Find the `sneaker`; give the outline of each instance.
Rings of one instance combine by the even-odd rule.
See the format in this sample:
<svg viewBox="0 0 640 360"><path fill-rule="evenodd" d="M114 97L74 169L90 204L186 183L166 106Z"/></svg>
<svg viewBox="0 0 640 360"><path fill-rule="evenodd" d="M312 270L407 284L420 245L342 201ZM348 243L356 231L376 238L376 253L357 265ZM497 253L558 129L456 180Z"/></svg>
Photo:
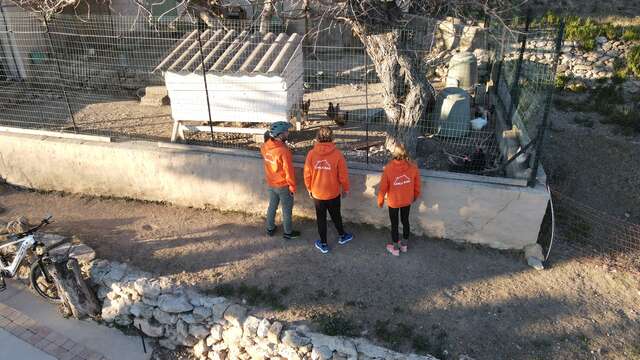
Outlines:
<svg viewBox="0 0 640 360"><path fill-rule="evenodd" d="M386 246L386 250L394 256L398 256L400 255L400 251L398 250L394 244L387 244Z"/></svg>
<svg viewBox="0 0 640 360"><path fill-rule="evenodd" d="M277 227L272 228L274 229L267 229L267 232L268 236L274 236L277 229Z"/></svg>
<svg viewBox="0 0 640 360"><path fill-rule="evenodd" d="M295 239L299 237L300 237L301 233L299 231L291 230L293 231L289 234L283 234L283 239L288 240Z"/></svg>
<svg viewBox="0 0 640 360"><path fill-rule="evenodd" d="M406 253L408 250L408 246L406 241L403 241L399 243L400 247L400 251L403 253Z"/></svg>
<svg viewBox="0 0 640 360"><path fill-rule="evenodd" d="M338 240L338 244L343 245L349 242L354 238L352 234L346 233L342 234L344 235L339 236Z"/></svg>
<svg viewBox="0 0 640 360"><path fill-rule="evenodd" d="M315 245L315 247L319 250L324 254L326 254L329 252L329 248L327 244L323 244L320 240L316 240Z"/></svg>

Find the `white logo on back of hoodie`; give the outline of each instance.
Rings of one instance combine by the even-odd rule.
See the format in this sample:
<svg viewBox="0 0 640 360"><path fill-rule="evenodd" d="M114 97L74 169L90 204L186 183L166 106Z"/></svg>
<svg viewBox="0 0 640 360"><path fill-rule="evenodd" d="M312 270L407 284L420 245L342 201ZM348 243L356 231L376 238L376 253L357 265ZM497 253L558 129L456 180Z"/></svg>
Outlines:
<svg viewBox="0 0 640 360"><path fill-rule="evenodd" d="M321 170L331 170L331 166L329 162L328 161L323 159L324 160L319 160L315 163L314 168L314 169Z"/></svg>
<svg viewBox="0 0 640 360"><path fill-rule="evenodd" d="M411 182L411 179L407 176L403 174L403 175L396 177L392 184L395 186L399 186L412 183Z"/></svg>

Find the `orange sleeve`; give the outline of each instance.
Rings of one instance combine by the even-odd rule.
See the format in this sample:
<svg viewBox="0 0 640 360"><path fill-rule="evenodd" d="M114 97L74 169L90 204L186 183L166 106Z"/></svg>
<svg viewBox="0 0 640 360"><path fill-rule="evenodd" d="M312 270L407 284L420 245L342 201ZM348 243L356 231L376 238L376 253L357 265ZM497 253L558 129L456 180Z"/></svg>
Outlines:
<svg viewBox="0 0 640 360"><path fill-rule="evenodd" d="M310 151L307 155L303 169L303 173L304 181L306 187L308 191L311 191L312 170L311 168L310 161L311 153Z"/></svg>
<svg viewBox="0 0 640 360"><path fill-rule="evenodd" d="M292 156L291 152L287 149L285 149L282 154L283 168L285 175L285 179L288 185L290 192L295 193L296 191L296 187L295 172L292 161Z"/></svg>
<svg viewBox="0 0 640 360"><path fill-rule="evenodd" d="M414 201L420 197L421 193L421 179L420 172L416 167L415 171L414 180Z"/></svg>
<svg viewBox="0 0 640 360"><path fill-rule="evenodd" d="M343 192L348 192L350 189L350 185L348 175L348 170L344 156L341 153L340 156L338 164L338 178Z"/></svg>
<svg viewBox="0 0 640 360"><path fill-rule="evenodd" d="M377 201L379 207L382 207L384 204L385 195L387 194L389 187L387 171L386 167L383 171L383 172L379 186Z"/></svg>

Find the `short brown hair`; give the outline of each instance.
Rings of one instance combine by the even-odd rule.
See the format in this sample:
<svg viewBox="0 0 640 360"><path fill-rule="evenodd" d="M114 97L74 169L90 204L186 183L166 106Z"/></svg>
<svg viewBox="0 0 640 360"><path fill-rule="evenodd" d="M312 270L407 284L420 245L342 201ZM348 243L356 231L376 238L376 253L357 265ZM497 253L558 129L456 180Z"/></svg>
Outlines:
<svg viewBox="0 0 640 360"><path fill-rule="evenodd" d="M332 129L326 126L321 126L318 131L316 135L316 140L319 142L332 142L333 140L333 134Z"/></svg>

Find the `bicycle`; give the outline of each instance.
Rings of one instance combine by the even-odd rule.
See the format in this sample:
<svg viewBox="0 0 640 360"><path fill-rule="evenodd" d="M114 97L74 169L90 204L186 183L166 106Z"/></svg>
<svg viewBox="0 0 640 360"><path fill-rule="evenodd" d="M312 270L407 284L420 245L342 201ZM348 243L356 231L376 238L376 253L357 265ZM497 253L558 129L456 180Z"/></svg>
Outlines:
<svg viewBox="0 0 640 360"><path fill-rule="evenodd" d="M61 299L59 295L53 279L47 270L47 265L52 261L49 254L50 250L70 241L66 239L47 246L41 241L37 239L34 235L38 230L51 223L52 216L48 216L41 221L40 224L24 232L10 235L8 237L10 241L0 245L0 250L7 247L20 244L13 257L12 261L7 261L4 256L0 254L0 291L5 290L6 288L5 278L14 278L30 250L35 255L36 259L29 267L29 277L30 285L37 294L46 300L53 303L60 303Z"/></svg>

